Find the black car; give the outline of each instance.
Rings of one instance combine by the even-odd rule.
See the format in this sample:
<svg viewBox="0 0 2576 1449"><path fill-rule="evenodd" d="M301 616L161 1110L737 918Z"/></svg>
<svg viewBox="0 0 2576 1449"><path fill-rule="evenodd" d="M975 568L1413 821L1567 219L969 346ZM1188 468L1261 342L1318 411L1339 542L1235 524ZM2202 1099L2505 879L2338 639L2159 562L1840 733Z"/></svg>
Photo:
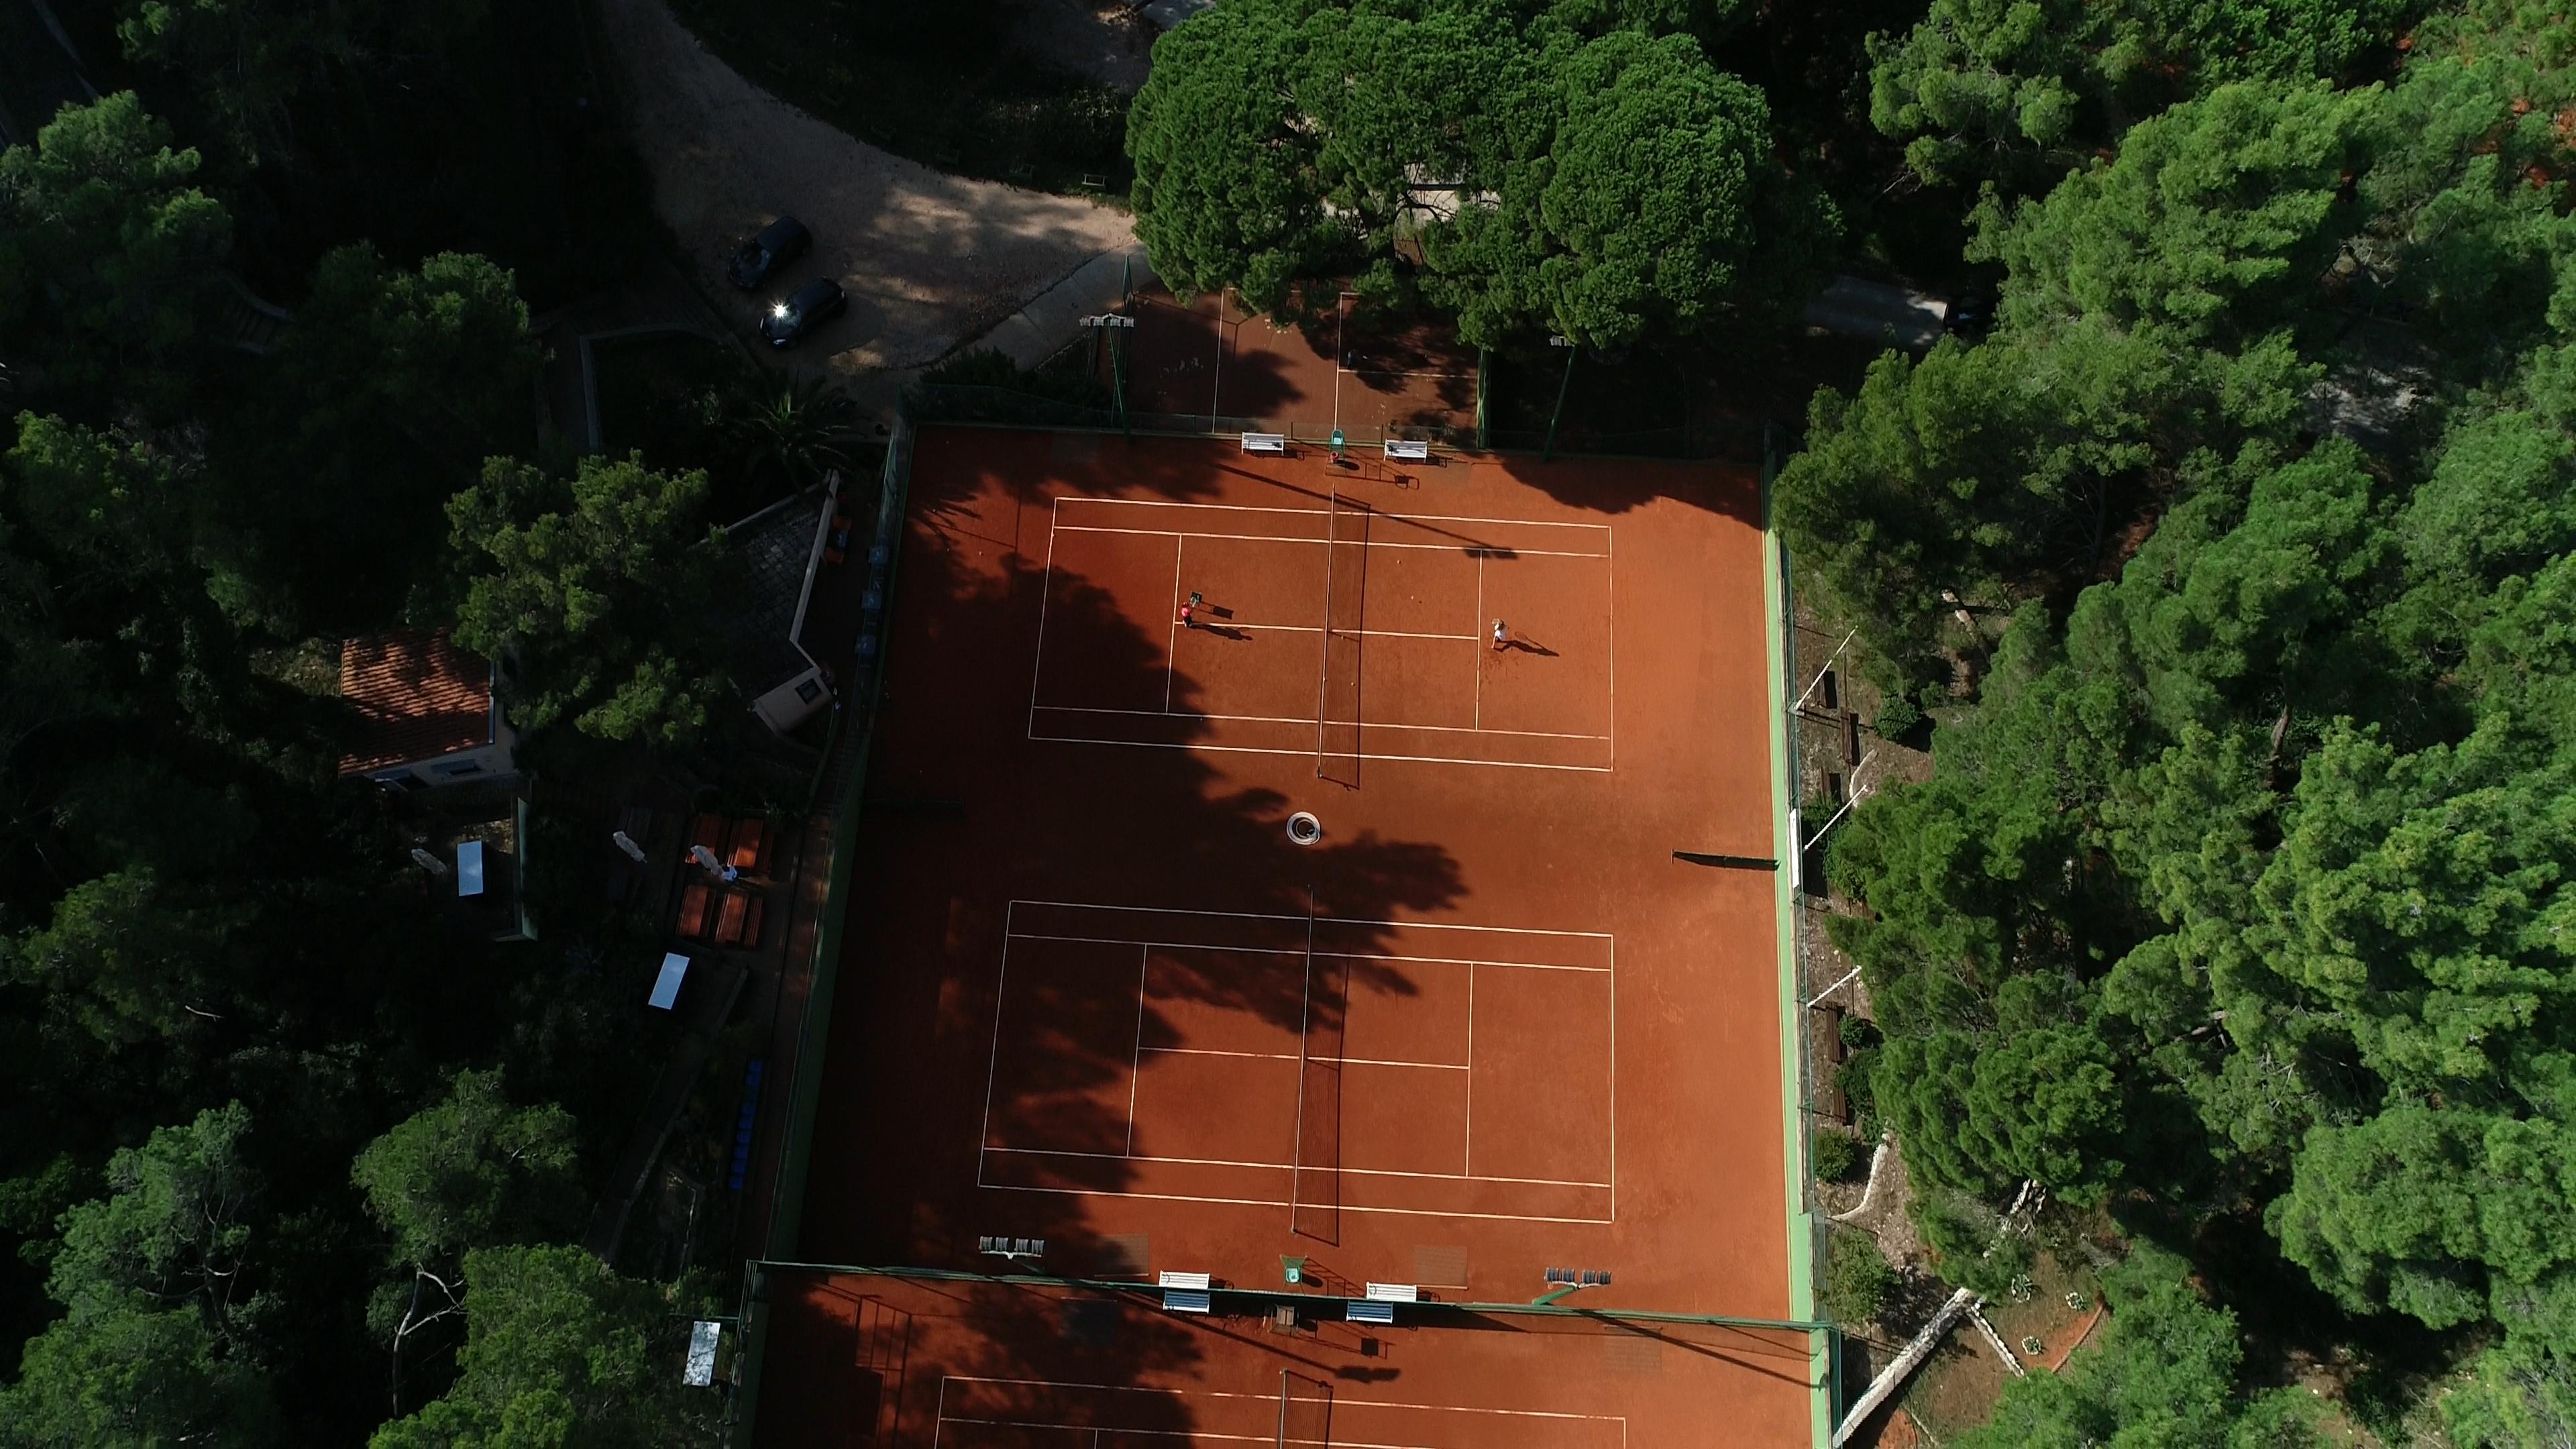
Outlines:
<svg viewBox="0 0 2576 1449"><path fill-rule="evenodd" d="M784 300L773 305L761 321L760 332L773 347L784 349L794 344L810 331L845 308L846 300L841 287L836 281L824 277L807 283Z"/></svg>
<svg viewBox="0 0 2576 1449"><path fill-rule="evenodd" d="M1945 328L1950 334L1971 339L1981 338L1991 327L1994 321L1995 299L1992 293L1983 289L1970 289L1953 298L1948 305L1945 318Z"/></svg>
<svg viewBox="0 0 2576 1449"><path fill-rule="evenodd" d="M756 289L787 263L801 256L810 248L811 238L806 228L793 217L782 216L738 249L728 267L728 278L736 287L747 290Z"/></svg>

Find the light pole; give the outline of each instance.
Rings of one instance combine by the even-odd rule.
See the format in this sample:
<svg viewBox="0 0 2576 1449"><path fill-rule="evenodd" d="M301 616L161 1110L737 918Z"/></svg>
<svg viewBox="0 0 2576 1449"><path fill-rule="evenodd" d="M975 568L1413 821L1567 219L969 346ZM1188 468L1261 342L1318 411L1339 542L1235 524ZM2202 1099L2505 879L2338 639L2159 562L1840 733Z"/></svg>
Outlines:
<svg viewBox="0 0 2576 1449"><path fill-rule="evenodd" d="M1591 1288L1609 1286L1612 1277L1609 1271L1550 1267L1544 1270L1544 1280L1550 1287L1550 1291L1532 1301L1532 1306L1547 1306L1574 1293Z"/></svg>
<svg viewBox="0 0 2576 1449"><path fill-rule="evenodd" d="M1573 339L1560 335L1550 335L1549 346L1567 350L1567 358L1559 393L1551 418L1542 454L1542 462L1552 461L1553 448L1566 399L1570 388L1570 381L1578 348Z"/></svg>
<svg viewBox="0 0 2576 1449"><path fill-rule="evenodd" d="M1086 330L1099 329L1107 331L1112 365L1114 400L1123 435L1132 441L1132 427L1124 398L1123 383L1123 351L1119 339L1122 333L1136 326L1135 318L1115 313L1081 317L1080 326Z"/></svg>

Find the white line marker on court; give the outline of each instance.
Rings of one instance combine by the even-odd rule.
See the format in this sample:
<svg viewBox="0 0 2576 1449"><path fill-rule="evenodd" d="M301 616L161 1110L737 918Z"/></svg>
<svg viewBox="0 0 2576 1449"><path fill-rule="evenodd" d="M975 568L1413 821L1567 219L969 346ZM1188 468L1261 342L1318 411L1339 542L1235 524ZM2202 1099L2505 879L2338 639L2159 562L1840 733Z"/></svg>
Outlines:
<svg viewBox="0 0 2576 1449"><path fill-rule="evenodd" d="M1030 700L1030 731L1034 739L1038 698L1042 678L1042 658L1048 600L1052 586L1052 563L1058 516L1057 507L1062 500L1058 499L1051 503L1048 547L1045 568L1042 575L1040 616L1033 654Z"/></svg>
<svg viewBox="0 0 2576 1449"><path fill-rule="evenodd" d="M990 1120L997 1080L1000 1028L1007 984L1007 965L1010 941L1013 937L1011 918L1017 902L1006 905L1005 933L997 982L991 1050L988 1062L988 1081L983 1123L979 1133L978 1184L983 1186L983 1162L986 1145L991 1139Z"/></svg>
<svg viewBox="0 0 2576 1449"><path fill-rule="evenodd" d="M1020 1184L983 1183L984 1190L1084 1196L1273 1208L1291 1206L1287 1198L1250 1198L1209 1195L1121 1191ZM1610 1225L1613 1218L1479 1212L1342 1204L1336 1209L1341 1212L1427 1217L1440 1219L1527 1222L1574 1225Z"/></svg>
<svg viewBox="0 0 2576 1449"><path fill-rule="evenodd" d="M1062 503L1201 510L1219 512L1249 512L1321 516L1323 509L1116 497L1093 495L1065 494L1056 499ZM1567 521L1428 513L1412 514L1385 512L1375 515L1385 521L1426 525L1437 524L1476 523L1533 527L1586 529L1610 533L1613 525L1584 521Z"/></svg>
<svg viewBox="0 0 2576 1449"><path fill-rule="evenodd" d="M1140 1080L1142 1044L1141 1038L1142 1022L1146 1007L1147 979L1152 948L1150 944L1140 943L1140 964L1137 1009L1131 1063L1130 1097L1127 1128L1126 1151L1132 1155L1135 1130L1138 1086Z"/></svg>
<svg viewBox="0 0 2576 1449"><path fill-rule="evenodd" d="M1456 727L1370 719L1327 721L1336 725L1356 725L1373 730L1410 730L1445 733L1467 733L1506 737L1607 741L1609 736L1596 734ZM1103 707L1042 705L1038 709L1051 712L1158 718L1172 717L1211 721L1306 724L1305 718L1161 710L1153 711Z"/></svg>
<svg viewBox="0 0 2576 1449"><path fill-rule="evenodd" d="M1475 965L1470 964L1467 969L1467 1029L1466 1050L1467 1060L1463 1110L1464 1142L1461 1172L1472 1177L1472 1109Z"/></svg>
<svg viewBox="0 0 2576 1449"><path fill-rule="evenodd" d="M1032 733L1028 736L1032 741L1088 744L1143 748L1192 749L1216 753L1283 755L1314 757L1314 750L1224 745L1185 741L1177 742L1128 740L1066 735ZM1449 757L1390 754L1363 752L1356 756L1365 761L1453 764L1522 769L1598 773L1609 773L1611 767Z"/></svg>
<svg viewBox="0 0 2576 1449"><path fill-rule="evenodd" d="M1058 933L1030 932L1014 934L1014 939L1079 944L1123 945L1142 944L1151 948L1171 950L1203 950L1285 957L1303 957L1306 952L1293 948L1164 941L1135 942L1132 938L1087 936ZM1317 958L1415 964L1443 964L1608 974L1609 967L1506 961L1322 950L1313 953Z"/></svg>
<svg viewBox="0 0 2576 1449"><path fill-rule="evenodd" d="M1176 535L1174 577L1171 600L1172 619L1167 632L1166 665L1166 687L1164 697L1164 712L1169 713L1175 659L1177 635L1179 630L1178 613L1181 597L1182 557L1185 547L1186 535Z"/></svg>
<svg viewBox="0 0 2576 1449"><path fill-rule="evenodd" d="M1196 538L1247 543L1269 543L1309 546L1326 546L1328 539L1231 534L1192 530L1125 528L1090 525L1059 525L1057 533L1085 533ZM1607 559L1609 554L1590 551L1517 548L1508 545L1371 542L1366 547L1377 549L1463 553L1475 555L1508 554L1517 557L1554 557Z"/></svg>
<svg viewBox="0 0 2576 1449"><path fill-rule="evenodd" d="M1607 932L1482 925L1466 923L1359 918L1318 917L1319 925L1346 925L1411 929L1476 931L1497 934L1584 938L1611 941L1612 933ZM1025 898L1017 898L1014 903L1040 907L1302 923L1308 918L1302 915Z"/></svg>
<svg viewBox="0 0 2576 1449"><path fill-rule="evenodd" d="M997 1145L988 1150L997 1155L1044 1157L1236 1168L1251 1170L1288 1172L1296 1169L1292 1163L1024 1147ZM1513 1185L1604 1190L1611 1185L1604 1182L1347 1167L1337 1170L1345 1175L1386 1177L1440 1181L1469 1181Z"/></svg>
<svg viewBox="0 0 2576 1449"><path fill-rule="evenodd" d="M1480 650L1474 654L1474 707L1471 719L1474 726L1481 729L1481 687L1486 651ZM1471 620L1471 638L1474 630L1483 629L1483 605L1485 558L1479 553L1478 558L1476 604Z"/></svg>

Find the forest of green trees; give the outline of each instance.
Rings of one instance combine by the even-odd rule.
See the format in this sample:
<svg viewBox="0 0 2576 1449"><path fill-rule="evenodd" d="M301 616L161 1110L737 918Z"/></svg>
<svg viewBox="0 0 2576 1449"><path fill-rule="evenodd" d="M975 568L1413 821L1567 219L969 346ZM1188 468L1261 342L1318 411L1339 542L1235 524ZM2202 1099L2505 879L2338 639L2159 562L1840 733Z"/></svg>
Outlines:
<svg viewBox="0 0 2576 1449"><path fill-rule="evenodd" d="M544 857L527 893L542 939L500 946L435 909L381 793L335 774L351 718L310 684L343 636L409 623L449 625L484 649L519 646L564 730L534 716L522 763L577 778L626 750L678 750L705 727L709 643L667 623L704 559L706 476L570 459L539 441L531 315L618 283L664 251L638 163L600 112L571 8L363 2L355 5L57 4L104 98L63 109L0 160L0 1341L0 1446L705 1444L719 1406L677 1382L675 1346L704 1291L624 1279L573 1243L658 1065L632 1032L644 947ZM230 345L245 292L294 311L263 356Z"/></svg>
<svg viewBox="0 0 2576 1449"><path fill-rule="evenodd" d="M2576 323L2576 21L2529 0L1225 0L1163 39L1128 120L1135 223L1167 280L1284 307L1297 279L1327 275L1447 317L1475 344L1793 341L1798 307L1835 270L1997 294L1994 329L1838 378L1789 429L1775 512L1808 604L1854 641L1888 739L1930 744L1930 779L1880 790L1831 840L1836 942L1863 969L1877 1031L1842 1070L1865 1122L1895 1133L1942 1273L1981 1290L2017 1261L1991 1210L2035 1182L2057 1231L2117 1234L2112 1327L2079 1369L2015 1381L1977 1445L2314 1443L2318 1409L2287 1363L2341 1363L2345 1416L2388 1444L2555 1445L2576 1436ZM713 1400L677 1390L664 1346L703 1290L627 1280L570 1244L654 1065L632 1050L619 928L563 882L532 882L543 940L506 949L448 927L416 889L385 802L334 774L344 719L296 681L315 643L410 621L517 658L531 758L569 776L696 747L723 706L719 664L689 602L708 589L708 478L647 459L575 460L536 433L532 316L631 278L668 250L598 83L578 4L55 1L105 92L0 157L0 1341L0 1446L702 1444ZM296 311L266 356L227 345L243 291Z"/></svg>
<svg viewBox="0 0 2576 1449"><path fill-rule="evenodd" d="M1832 932L1864 971L1879 1038L1842 1070L1865 1121L1895 1132L1944 1270L1973 1283L1996 1272L1991 1209L2035 1181L2062 1220L2110 1221L2139 1251L2110 1287L2121 1332L2100 1371L2019 1382L1981 1444L2301 1443L2312 1430L2275 1384L2290 1353L2359 1364L2351 1418L2396 1442L2424 1433L2465 1445L2564 1444L2576 1425L2576 527L2576 25L2558 8L2509 0L1936 0L1827 19L1775 5L1518 0L1237 0L1168 39L1130 120L1140 227L1170 276L1276 306L1287 278L1333 267L1450 313L1476 342L1554 331L1590 344L1774 326L1784 287L1828 264L1999 294L1992 334L1882 360L1816 396L1777 485L1777 518L1811 605L1857 642L1889 738L1931 741L1932 778L1881 790L1833 839L1830 873L1860 908ZM2240 1320L2271 1362L2242 1363Z"/></svg>

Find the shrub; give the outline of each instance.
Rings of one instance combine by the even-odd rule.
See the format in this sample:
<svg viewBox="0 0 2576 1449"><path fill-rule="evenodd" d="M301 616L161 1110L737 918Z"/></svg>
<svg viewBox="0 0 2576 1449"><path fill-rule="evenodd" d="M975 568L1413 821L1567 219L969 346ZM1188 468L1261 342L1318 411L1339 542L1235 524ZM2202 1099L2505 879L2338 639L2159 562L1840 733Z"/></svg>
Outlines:
<svg viewBox="0 0 2576 1449"><path fill-rule="evenodd" d="M1853 1177L1860 1166L1864 1155L1859 1143L1839 1130L1816 1133L1810 1144L1810 1157L1815 1176L1822 1181L1843 1182Z"/></svg>
<svg viewBox="0 0 2576 1449"><path fill-rule="evenodd" d="M1844 1061L1835 1068L1835 1083L1841 1089L1855 1114L1875 1115L1875 1106L1872 1076L1879 1052L1876 1046L1863 1046L1848 1051Z"/></svg>
<svg viewBox="0 0 2576 1449"><path fill-rule="evenodd" d="M1884 1306L1896 1282L1896 1274L1883 1257L1874 1238L1863 1232L1839 1232L1831 1238L1820 1308L1835 1323L1856 1327L1873 1322Z"/></svg>
<svg viewBox="0 0 2576 1449"><path fill-rule="evenodd" d="M1855 1015L1846 1015L1839 1024L1838 1033L1842 1044L1848 1049L1858 1050L1873 1047L1881 1040L1882 1035L1873 1021Z"/></svg>
<svg viewBox="0 0 2576 1449"><path fill-rule="evenodd" d="M1871 726L1881 739L1891 742L1900 742L1911 736L1923 720L1923 715L1913 701L1900 694L1890 694L1883 702Z"/></svg>

